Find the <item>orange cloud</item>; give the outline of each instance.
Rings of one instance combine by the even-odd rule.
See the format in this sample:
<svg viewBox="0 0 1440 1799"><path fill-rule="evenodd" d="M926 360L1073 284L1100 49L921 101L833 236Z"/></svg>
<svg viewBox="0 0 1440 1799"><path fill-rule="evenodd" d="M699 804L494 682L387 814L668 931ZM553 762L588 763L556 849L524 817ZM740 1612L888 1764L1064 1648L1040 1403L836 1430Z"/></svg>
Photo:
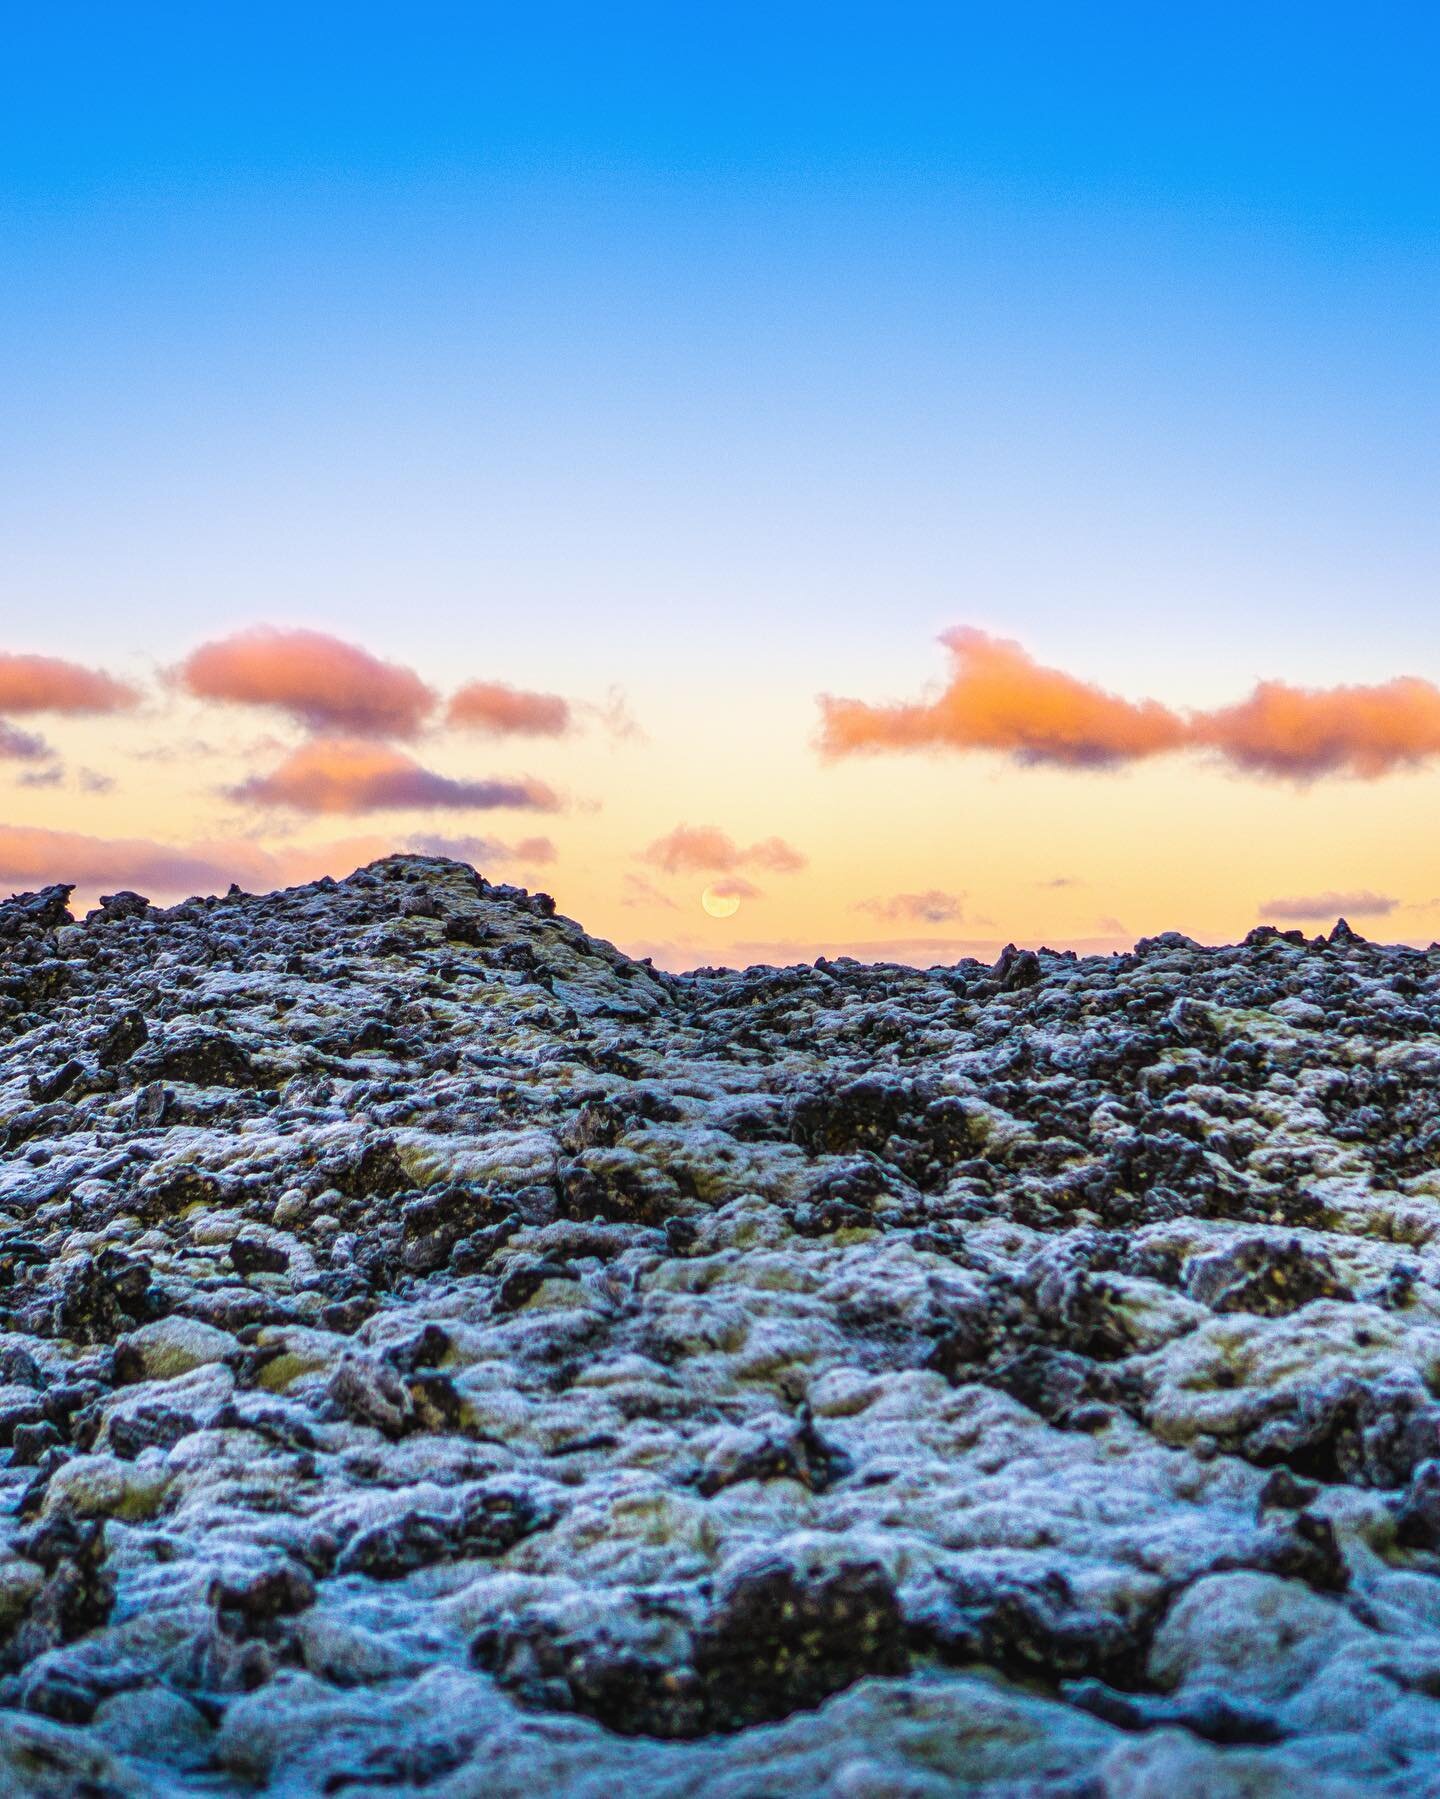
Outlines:
<svg viewBox="0 0 1440 1799"><path fill-rule="evenodd" d="M552 811L559 809L559 797L547 786L535 780L458 780L425 768L406 755L389 747L350 740L318 739L299 746L268 774L254 777L229 791L239 801L277 805L309 814L350 814L391 809L484 809L507 808Z"/></svg>
<svg viewBox="0 0 1440 1799"><path fill-rule="evenodd" d="M129 709L139 702L137 689L103 672L54 657L25 654L0 653L0 713L56 712L76 715L103 714Z"/></svg>
<svg viewBox="0 0 1440 1799"><path fill-rule="evenodd" d="M1153 699L1130 701L1064 672L1039 665L1019 644L964 627L942 637L955 660L950 682L933 698L922 702L875 705L856 699L821 696L820 749L829 757L871 752L934 748L998 752L1024 763L1076 768L1117 766L1184 749L1210 749L1239 771L1304 781L1336 773L1370 780L1440 755L1440 688L1415 676L1375 685L1308 690L1277 681L1261 682L1246 699L1228 707L1183 713Z"/></svg>
<svg viewBox="0 0 1440 1799"><path fill-rule="evenodd" d="M570 703L559 695L521 690L495 682L472 682L460 688L451 698L446 715L448 724L496 735L558 736L564 734L572 724Z"/></svg>
<svg viewBox="0 0 1440 1799"><path fill-rule="evenodd" d="M1440 688L1418 677L1400 677L1383 684L1341 686L1330 689L1305 689L1274 681L1260 683L1248 698L1234 706L1196 715L1192 727L1192 741L1215 748L1237 768L1250 772L1306 780L1337 773L1371 780L1440 754Z"/></svg>
<svg viewBox="0 0 1440 1799"><path fill-rule="evenodd" d="M641 859L670 873L731 872L743 866L762 867L777 872L794 872L806 866L806 856L782 839L772 836L745 848L738 846L729 834L714 826L693 827L682 824L664 836L653 841L641 854Z"/></svg>
<svg viewBox="0 0 1440 1799"><path fill-rule="evenodd" d="M935 748L990 750L1005 753L1024 763L1051 763L1072 767L1106 766L1179 748L1185 740L1186 725L1179 715L1155 701L1130 702L1065 673L1036 663L1018 644L963 627L942 637L955 661L949 684L929 702L875 706L859 700L822 696L821 750L832 757L865 751Z"/></svg>
<svg viewBox="0 0 1440 1799"><path fill-rule="evenodd" d="M415 736L435 705L436 694L411 670L379 659L360 647L313 630L260 627L200 646L180 665L177 679L196 698L275 708L313 729L341 731L364 736Z"/></svg>

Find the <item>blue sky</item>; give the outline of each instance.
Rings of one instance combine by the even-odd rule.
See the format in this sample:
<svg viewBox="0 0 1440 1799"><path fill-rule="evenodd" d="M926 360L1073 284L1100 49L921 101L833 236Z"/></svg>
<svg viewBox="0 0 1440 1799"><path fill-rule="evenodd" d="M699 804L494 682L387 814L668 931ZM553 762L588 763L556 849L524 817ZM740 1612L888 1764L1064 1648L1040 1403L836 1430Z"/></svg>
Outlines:
<svg viewBox="0 0 1440 1799"><path fill-rule="evenodd" d="M725 6L131 6L16 8L0 62L1 596L12 650L78 649L134 673L173 661L200 639L262 621L320 627L441 677L454 666L560 691L621 680L641 714L773 717L799 755L821 690L903 696L940 674L939 630L976 623L1087 679L1180 704L1215 705L1267 674L1315 684L1440 674L1435 635L1440 166L1433 94L1440 14L1421 6Z"/></svg>
<svg viewBox="0 0 1440 1799"><path fill-rule="evenodd" d="M1 107L11 555L36 596L179 623L202 570L211 605L240 615L268 602L383 625L394 575L424 569L438 602L527 600L643 625L671 602L796 634L814 606L852 617L868 665L871 627L908 617L919 634L956 612L1041 629L1064 651L1109 620L1163 631L1167 609L1245 620L1272 656L1302 620L1321 624L1365 665L1421 652L1436 563L1437 150L1431 87L1440 15L1417 8L816 8L164 7L47 8L10 22ZM1158 659L1132 644L1138 676Z"/></svg>

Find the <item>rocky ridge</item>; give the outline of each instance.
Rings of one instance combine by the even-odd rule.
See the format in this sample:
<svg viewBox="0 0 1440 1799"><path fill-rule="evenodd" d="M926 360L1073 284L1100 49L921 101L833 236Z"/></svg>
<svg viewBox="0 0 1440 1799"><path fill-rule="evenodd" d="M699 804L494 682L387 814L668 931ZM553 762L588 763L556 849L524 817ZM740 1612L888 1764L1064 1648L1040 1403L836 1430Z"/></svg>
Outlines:
<svg viewBox="0 0 1440 1799"><path fill-rule="evenodd" d="M1075 1799L1440 1791L1440 953L1264 930L1217 950L1169 933L1109 959L1027 951L931 971L848 962L667 976L588 936L549 902L440 859L395 856L340 882L156 908L120 893L76 924L63 886L0 903L0 1783L18 1794L581 1795L926 1799L959 1792Z"/></svg>

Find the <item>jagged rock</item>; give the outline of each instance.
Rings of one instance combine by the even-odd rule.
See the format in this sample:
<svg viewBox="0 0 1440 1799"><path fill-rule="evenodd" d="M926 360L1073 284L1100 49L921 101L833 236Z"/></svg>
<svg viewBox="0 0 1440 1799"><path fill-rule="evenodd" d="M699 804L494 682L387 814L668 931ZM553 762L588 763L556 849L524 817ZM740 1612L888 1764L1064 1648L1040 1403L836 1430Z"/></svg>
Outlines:
<svg viewBox="0 0 1440 1799"><path fill-rule="evenodd" d="M667 976L588 936L553 904L439 858L390 857L342 881L159 908L121 892L76 925L60 885L0 905L0 1782L35 1791L529 1794L947 1794L1414 1790L1440 1726L1440 954L1266 929L1218 950L1168 932L1113 958L1008 948L997 964L919 970L849 961Z"/></svg>

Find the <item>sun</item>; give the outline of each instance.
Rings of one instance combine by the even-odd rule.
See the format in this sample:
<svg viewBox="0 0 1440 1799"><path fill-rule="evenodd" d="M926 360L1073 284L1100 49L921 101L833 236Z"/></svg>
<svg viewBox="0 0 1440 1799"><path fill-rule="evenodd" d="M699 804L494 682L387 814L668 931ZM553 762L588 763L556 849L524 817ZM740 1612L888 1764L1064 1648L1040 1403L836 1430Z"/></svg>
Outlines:
<svg viewBox="0 0 1440 1799"><path fill-rule="evenodd" d="M739 909L740 901L737 896L719 891L714 885L706 887L701 897L701 904L706 913L713 918L722 919L734 916Z"/></svg>

